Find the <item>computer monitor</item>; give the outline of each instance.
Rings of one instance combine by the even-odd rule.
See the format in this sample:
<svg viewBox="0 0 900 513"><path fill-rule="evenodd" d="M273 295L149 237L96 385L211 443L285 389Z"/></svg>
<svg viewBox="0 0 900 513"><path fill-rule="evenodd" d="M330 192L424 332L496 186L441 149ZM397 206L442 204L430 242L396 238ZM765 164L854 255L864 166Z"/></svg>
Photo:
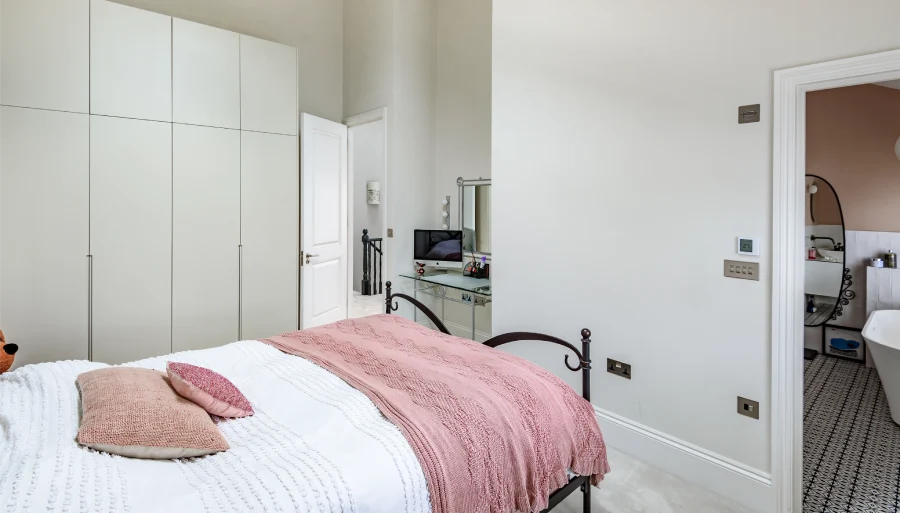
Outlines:
<svg viewBox="0 0 900 513"><path fill-rule="evenodd" d="M463 268L462 240L462 231L456 230L414 230L414 261L441 268Z"/></svg>

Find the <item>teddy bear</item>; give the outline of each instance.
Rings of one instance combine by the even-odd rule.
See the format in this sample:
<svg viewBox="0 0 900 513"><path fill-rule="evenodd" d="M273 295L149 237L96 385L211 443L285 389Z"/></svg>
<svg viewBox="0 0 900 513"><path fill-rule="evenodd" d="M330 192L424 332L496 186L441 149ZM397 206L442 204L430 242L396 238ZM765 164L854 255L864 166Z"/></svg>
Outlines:
<svg viewBox="0 0 900 513"><path fill-rule="evenodd" d="M7 372L12 367L18 347L16 344L7 343L5 336L0 329L0 374Z"/></svg>

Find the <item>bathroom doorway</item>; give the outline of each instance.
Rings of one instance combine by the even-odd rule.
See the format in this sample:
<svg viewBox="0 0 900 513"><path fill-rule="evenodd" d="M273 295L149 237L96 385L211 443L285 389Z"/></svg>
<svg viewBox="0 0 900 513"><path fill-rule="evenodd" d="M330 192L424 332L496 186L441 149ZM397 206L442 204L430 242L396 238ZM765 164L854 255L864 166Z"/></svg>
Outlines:
<svg viewBox="0 0 900 513"><path fill-rule="evenodd" d="M882 256L900 243L900 120L900 50L778 71L775 76L773 196L772 449L776 512L897 511L900 494L900 427L892 419L887 395L878 373L879 353L873 356L862 334L870 313L880 309L900 309L900 274L897 280L897 306L888 300L894 288L870 290L880 284L868 266L874 256ZM886 211L897 204L897 216Z"/></svg>

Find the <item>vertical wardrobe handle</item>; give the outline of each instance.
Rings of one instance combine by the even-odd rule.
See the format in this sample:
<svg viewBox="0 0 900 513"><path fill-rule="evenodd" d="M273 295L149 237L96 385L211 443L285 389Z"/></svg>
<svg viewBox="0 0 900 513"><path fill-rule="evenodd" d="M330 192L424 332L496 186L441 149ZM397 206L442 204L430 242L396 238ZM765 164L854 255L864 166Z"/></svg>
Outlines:
<svg viewBox="0 0 900 513"><path fill-rule="evenodd" d="M238 245L239 255L239 288L238 292L239 296L238 307L238 340L242 340L242 301L243 297L242 292L242 273L243 269L242 254L242 245Z"/></svg>
<svg viewBox="0 0 900 513"><path fill-rule="evenodd" d="M88 261L88 360L93 362L93 342L92 337L93 315L93 262L92 255L87 255Z"/></svg>

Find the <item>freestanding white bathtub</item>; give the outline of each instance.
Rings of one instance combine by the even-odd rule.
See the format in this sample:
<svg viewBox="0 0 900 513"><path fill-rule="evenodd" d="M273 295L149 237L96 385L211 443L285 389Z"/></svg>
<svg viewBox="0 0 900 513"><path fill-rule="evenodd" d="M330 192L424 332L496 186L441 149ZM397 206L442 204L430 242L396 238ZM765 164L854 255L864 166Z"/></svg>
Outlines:
<svg viewBox="0 0 900 513"><path fill-rule="evenodd" d="M863 337L868 343L874 364L877 370L885 392L893 421L900 425L900 310L880 310L872 312L867 321L862 332Z"/></svg>

